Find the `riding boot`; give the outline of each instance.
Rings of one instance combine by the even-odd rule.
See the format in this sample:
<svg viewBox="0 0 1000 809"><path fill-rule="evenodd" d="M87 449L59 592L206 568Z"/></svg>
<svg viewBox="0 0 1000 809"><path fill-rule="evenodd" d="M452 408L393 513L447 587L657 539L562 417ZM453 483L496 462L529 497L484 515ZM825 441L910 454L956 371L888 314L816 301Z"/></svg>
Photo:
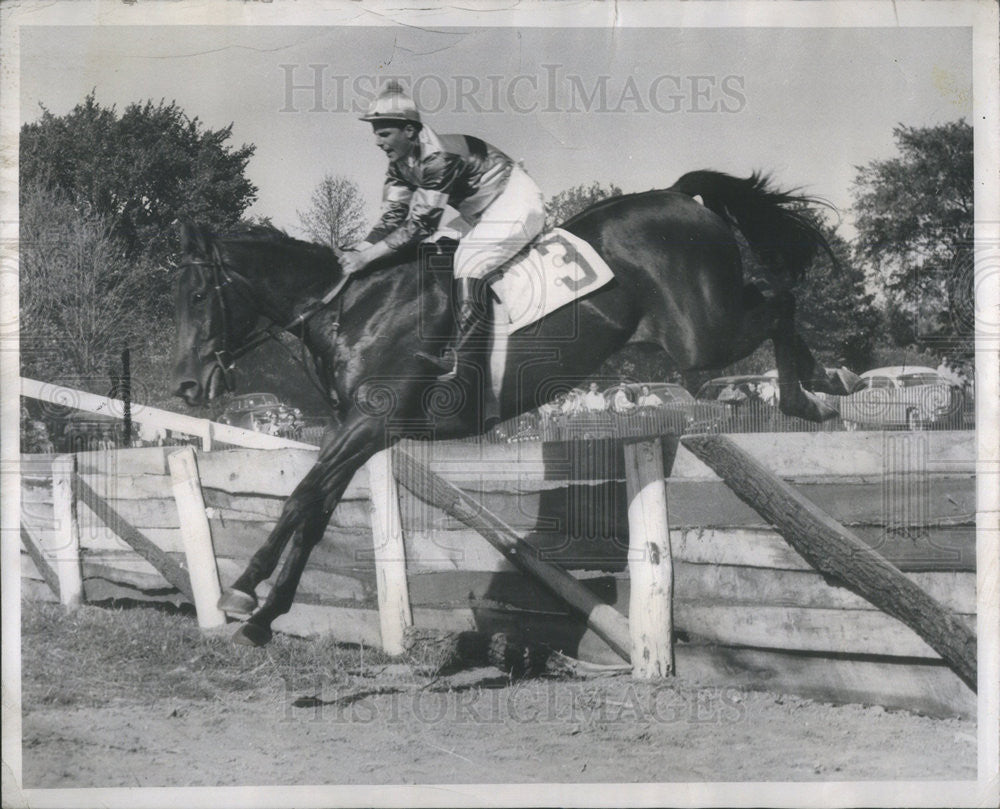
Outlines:
<svg viewBox="0 0 1000 809"><path fill-rule="evenodd" d="M460 353L466 349L470 340L489 319L489 296L490 288L487 280L472 278L460 278L454 280L453 291L453 302L456 313L456 335L453 345L447 348L442 357L432 357L422 352L419 353L421 357L430 361L446 371L437 377L441 381L447 381L457 376Z"/></svg>

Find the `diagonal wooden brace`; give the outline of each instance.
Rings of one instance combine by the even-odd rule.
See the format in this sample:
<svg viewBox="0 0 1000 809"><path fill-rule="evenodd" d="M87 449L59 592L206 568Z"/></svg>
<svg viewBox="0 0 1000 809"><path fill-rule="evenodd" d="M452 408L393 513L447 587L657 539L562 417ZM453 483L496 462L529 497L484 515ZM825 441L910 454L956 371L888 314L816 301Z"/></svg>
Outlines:
<svg viewBox="0 0 1000 809"><path fill-rule="evenodd" d="M907 625L935 650L969 688L977 691L977 641L975 632L957 615L928 594L893 565L844 526L770 471L725 435L693 435L682 437L681 443L720 477L735 494L767 520L800 555L820 573L838 578L850 589L886 613Z"/></svg>

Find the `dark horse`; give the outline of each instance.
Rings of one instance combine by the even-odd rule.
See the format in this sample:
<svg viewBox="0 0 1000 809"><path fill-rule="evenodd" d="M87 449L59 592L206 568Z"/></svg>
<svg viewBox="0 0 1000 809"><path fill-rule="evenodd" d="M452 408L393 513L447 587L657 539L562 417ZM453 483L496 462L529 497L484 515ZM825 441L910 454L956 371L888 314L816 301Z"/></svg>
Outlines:
<svg viewBox="0 0 1000 809"><path fill-rule="evenodd" d="M660 345L681 370L721 368L751 353L765 338L772 338L779 372L780 408L788 414L820 422L836 413L809 390L845 394L849 372L829 373L817 364L793 326L794 302L789 288L827 244L803 209L812 199L774 190L758 175L744 180L709 171L687 173L670 189L612 198L598 203L562 226L590 243L613 269L614 281L510 339L506 369L499 397L499 418L508 419L534 408L597 370L602 361L631 341ZM458 378L444 383L416 352L438 355L453 329L448 268L424 250L351 279L335 302L321 308L295 329L313 358L316 374L339 415L338 430L328 430L315 464L288 499L272 533L219 603L229 613L252 614L235 639L259 645L268 642L272 620L290 609L304 566L353 475L370 457L406 435L443 439L474 435L484 430L485 346L466 354ZM220 236L187 225L182 230L183 262L179 277L176 393L192 406L206 403L222 391L227 354L249 341L261 321L286 327L342 279L334 252L259 226ZM293 544L269 597L258 611L255 588L273 573L290 538ZM744 280L744 260L751 260L769 279L767 295Z"/></svg>

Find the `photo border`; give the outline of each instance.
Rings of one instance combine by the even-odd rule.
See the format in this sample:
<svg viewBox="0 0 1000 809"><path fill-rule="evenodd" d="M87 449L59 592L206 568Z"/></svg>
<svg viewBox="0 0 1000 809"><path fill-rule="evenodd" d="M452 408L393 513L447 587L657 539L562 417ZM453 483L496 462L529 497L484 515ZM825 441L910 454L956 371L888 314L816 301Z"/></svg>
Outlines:
<svg viewBox="0 0 1000 809"><path fill-rule="evenodd" d="M0 152L0 284L0 328L0 384L4 393L0 426L0 512L2 516L3 672L3 760L4 806L67 807L226 806L469 806L474 805L675 806L941 806L997 805L998 739L995 730L1000 724L1000 598L998 592L998 521L1000 492L998 344L1000 340L1000 195L997 178L1000 119L996 2L715 2L517 3L483 3L469 9L429 9L397 3L289 2L212 3L181 0L174 2L23 2L0 5L3 67L0 83ZM973 31L977 301L976 358L978 462L977 471L979 653L978 780L957 782L876 782L579 784L245 787L117 789L18 789L21 768L19 478L17 291L16 275L18 235L17 190L20 30L31 25L225 25L610 27L878 27L971 26Z"/></svg>

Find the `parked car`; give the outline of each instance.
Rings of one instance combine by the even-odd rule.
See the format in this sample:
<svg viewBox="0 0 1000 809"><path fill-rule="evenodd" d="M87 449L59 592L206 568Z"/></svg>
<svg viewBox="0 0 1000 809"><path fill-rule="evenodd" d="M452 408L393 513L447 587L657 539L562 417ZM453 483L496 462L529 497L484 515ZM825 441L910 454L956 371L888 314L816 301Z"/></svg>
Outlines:
<svg viewBox="0 0 1000 809"><path fill-rule="evenodd" d="M227 404L217 420L219 423L294 439L298 439L302 429L302 414L300 410L284 404L273 393L259 392L235 396Z"/></svg>
<svg viewBox="0 0 1000 809"><path fill-rule="evenodd" d="M840 415L847 429L896 427L914 430L951 427L957 419L961 420L963 401L961 389L952 385L933 368L918 366L893 366L874 369L863 373L854 391L849 395L840 398Z"/></svg>
<svg viewBox="0 0 1000 809"><path fill-rule="evenodd" d="M654 408L667 413L684 414L684 432L717 432L728 417L728 409L724 403L697 401L695 397L681 385L673 383L630 383L622 386L632 402L640 403L643 392L643 388L647 388L650 395L657 397L663 403ZM617 387L606 392L606 396L613 396L618 389Z"/></svg>
<svg viewBox="0 0 1000 809"><path fill-rule="evenodd" d="M702 385L695 398L700 401L715 401L737 406L756 397L767 403L776 403L778 399L778 387L776 377L766 374L726 376L712 379Z"/></svg>
<svg viewBox="0 0 1000 809"><path fill-rule="evenodd" d="M119 445L121 440L123 422L119 418L109 415L80 411L67 415L63 423L62 434L59 443L63 452L75 452L113 448Z"/></svg>
<svg viewBox="0 0 1000 809"><path fill-rule="evenodd" d="M702 406L712 404L721 409L720 430L728 432L756 432L777 430L791 430L804 428L805 423L799 424L802 420L783 416L778 409L779 393L777 378L768 374L751 374L719 377L704 383L695 397Z"/></svg>

